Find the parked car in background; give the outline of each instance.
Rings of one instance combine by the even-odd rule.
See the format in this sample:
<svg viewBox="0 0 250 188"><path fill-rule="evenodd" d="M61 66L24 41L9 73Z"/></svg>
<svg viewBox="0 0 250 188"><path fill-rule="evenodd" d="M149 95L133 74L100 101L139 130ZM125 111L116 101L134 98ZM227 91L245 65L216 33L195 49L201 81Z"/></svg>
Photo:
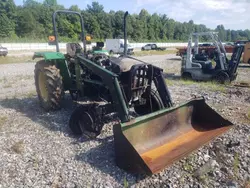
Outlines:
<svg viewBox="0 0 250 188"><path fill-rule="evenodd" d="M155 44L147 44L141 48L142 51L147 50L163 50L161 51L166 50L166 48L160 47L159 47Z"/></svg>
<svg viewBox="0 0 250 188"><path fill-rule="evenodd" d="M212 43L203 43L198 45L200 47L214 47L216 46Z"/></svg>
<svg viewBox="0 0 250 188"><path fill-rule="evenodd" d="M234 43L236 45L244 45L248 42L250 41L247 40L239 40Z"/></svg>
<svg viewBox="0 0 250 188"><path fill-rule="evenodd" d="M234 43L230 42L228 42L223 45L225 46L234 46Z"/></svg>
<svg viewBox="0 0 250 188"><path fill-rule="evenodd" d="M3 47L0 43L0 56L6 56L8 53L8 49L5 47Z"/></svg>
<svg viewBox="0 0 250 188"><path fill-rule="evenodd" d="M124 52L124 39L106 39L106 50L111 54L109 55L114 54L123 54ZM134 49L128 42L127 40L127 52L130 56L131 55L135 52L133 52Z"/></svg>

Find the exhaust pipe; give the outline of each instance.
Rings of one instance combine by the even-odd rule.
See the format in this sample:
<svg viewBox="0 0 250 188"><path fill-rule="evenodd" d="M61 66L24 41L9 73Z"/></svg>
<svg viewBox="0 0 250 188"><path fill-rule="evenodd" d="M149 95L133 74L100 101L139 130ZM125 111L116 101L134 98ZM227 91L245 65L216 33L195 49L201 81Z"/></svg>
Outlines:
<svg viewBox="0 0 250 188"><path fill-rule="evenodd" d="M124 15L124 56L127 56L127 27L126 20L128 15L128 11L126 11Z"/></svg>

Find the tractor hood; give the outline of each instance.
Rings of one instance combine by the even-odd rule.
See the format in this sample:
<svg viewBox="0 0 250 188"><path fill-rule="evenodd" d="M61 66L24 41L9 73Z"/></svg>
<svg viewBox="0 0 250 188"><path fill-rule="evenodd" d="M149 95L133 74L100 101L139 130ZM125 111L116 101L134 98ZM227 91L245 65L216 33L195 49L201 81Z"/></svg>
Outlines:
<svg viewBox="0 0 250 188"><path fill-rule="evenodd" d="M145 63L141 62L138 60L132 58L126 57L122 57L122 56L120 57L110 57L110 61L115 69L117 71L115 71L116 73L121 72L125 72L130 71L131 67L134 65L144 64Z"/></svg>

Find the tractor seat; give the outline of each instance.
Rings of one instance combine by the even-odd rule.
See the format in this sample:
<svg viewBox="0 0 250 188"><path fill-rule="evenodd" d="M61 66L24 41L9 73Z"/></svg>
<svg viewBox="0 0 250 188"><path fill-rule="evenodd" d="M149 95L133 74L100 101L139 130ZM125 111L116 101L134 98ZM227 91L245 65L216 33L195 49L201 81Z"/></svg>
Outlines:
<svg viewBox="0 0 250 188"><path fill-rule="evenodd" d="M66 44L67 54L68 56L73 57L78 53L80 53L82 49L81 45L78 43L68 43Z"/></svg>
<svg viewBox="0 0 250 188"><path fill-rule="evenodd" d="M213 72L214 70L212 64L212 62L211 61L208 61L204 62L198 62L202 65L202 69L203 73L208 73L209 74Z"/></svg>
<svg viewBox="0 0 250 188"><path fill-rule="evenodd" d="M200 61L208 61L208 56L204 54L196 54L194 57L195 60Z"/></svg>
<svg viewBox="0 0 250 188"><path fill-rule="evenodd" d="M212 62L208 60L209 61L199 61L195 60L197 61L193 60L194 63L198 63L202 66L202 70L208 70L213 69L212 64Z"/></svg>

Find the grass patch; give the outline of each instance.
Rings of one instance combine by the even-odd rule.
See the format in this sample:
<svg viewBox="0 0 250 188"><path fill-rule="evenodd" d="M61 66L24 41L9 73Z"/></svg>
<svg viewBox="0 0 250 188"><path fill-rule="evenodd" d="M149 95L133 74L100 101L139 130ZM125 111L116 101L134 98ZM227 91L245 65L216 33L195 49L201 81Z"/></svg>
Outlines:
<svg viewBox="0 0 250 188"><path fill-rule="evenodd" d="M4 89L8 88L12 88L12 84L10 83L5 83L7 84L3 85L3 88L6 88Z"/></svg>
<svg viewBox="0 0 250 188"><path fill-rule="evenodd" d="M189 172L193 172L194 168L193 170L192 164L191 166L188 162L186 163L184 163L183 168L185 170Z"/></svg>
<svg viewBox="0 0 250 188"><path fill-rule="evenodd" d="M186 80L180 79L176 80L166 79L166 82L168 86L180 85L189 86L194 85L201 88L203 90L215 91L216 93L216 91L225 93L226 91L226 85L218 84L215 82L198 82L191 80Z"/></svg>
<svg viewBox="0 0 250 188"><path fill-rule="evenodd" d="M167 86L174 86L176 82L176 81L169 79L164 80L166 81Z"/></svg>
<svg viewBox="0 0 250 188"><path fill-rule="evenodd" d="M250 121L250 107L247 112L247 117Z"/></svg>
<svg viewBox="0 0 250 188"><path fill-rule="evenodd" d="M233 163L233 167L234 173L237 177L238 176L239 168L240 161L239 160L239 155L240 154L236 153Z"/></svg>
<svg viewBox="0 0 250 188"><path fill-rule="evenodd" d="M0 116L0 130L1 130L3 126L7 121L8 120L7 116Z"/></svg>
<svg viewBox="0 0 250 188"><path fill-rule="evenodd" d="M148 51L135 51L135 54L133 55L137 56L141 56L154 55L161 55L174 54L178 51L176 50L168 50L160 51L150 50Z"/></svg>
<svg viewBox="0 0 250 188"><path fill-rule="evenodd" d="M124 188L128 188L129 186L129 184L126 177L124 177Z"/></svg>
<svg viewBox="0 0 250 188"><path fill-rule="evenodd" d="M182 80L181 78L180 83L183 85L197 85L197 82L190 80Z"/></svg>
<svg viewBox="0 0 250 188"><path fill-rule="evenodd" d="M190 80L185 80L181 79L175 80L169 79L167 79L165 80L168 86L181 85L197 85L198 83L194 81Z"/></svg>
<svg viewBox="0 0 250 188"><path fill-rule="evenodd" d="M26 95L25 93L25 97L30 98L31 98L37 95L36 91L35 90L33 91L29 91Z"/></svg>
<svg viewBox="0 0 250 188"><path fill-rule="evenodd" d="M225 85L214 83L216 82L205 82L201 84L201 87L205 90L207 89L208 90L222 92L226 92L226 88Z"/></svg>
<svg viewBox="0 0 250 188"><path fill-rule="evenodd" d="M32 56L17 56L19 57L12 56L9 56L5 57L0 57L0 65L3 64L7 64L18 63L31 62L35 62L35 60L32 60Z"/></svg>
<svg viewBox="0 0 250 188"><path fill-rule="evenodd" d="M18 81L23 80L29 80L34 78L34 76L32 75L18 75L13 78Z"/></svg>
<svg viewBox="0 0 250 188"><path fill-rule="evenodd" d="M24 149L24 142L22 141L18 141L20 142L17 142L11 146L11 148L15 153L19 154L23 153Z"/></svg>
<svg viewBox="0 0 250 188"><path fill-rule="evenodd" d="M0 79L0 82L7 82L7 79L4 75L4 77Z"/></svg>

